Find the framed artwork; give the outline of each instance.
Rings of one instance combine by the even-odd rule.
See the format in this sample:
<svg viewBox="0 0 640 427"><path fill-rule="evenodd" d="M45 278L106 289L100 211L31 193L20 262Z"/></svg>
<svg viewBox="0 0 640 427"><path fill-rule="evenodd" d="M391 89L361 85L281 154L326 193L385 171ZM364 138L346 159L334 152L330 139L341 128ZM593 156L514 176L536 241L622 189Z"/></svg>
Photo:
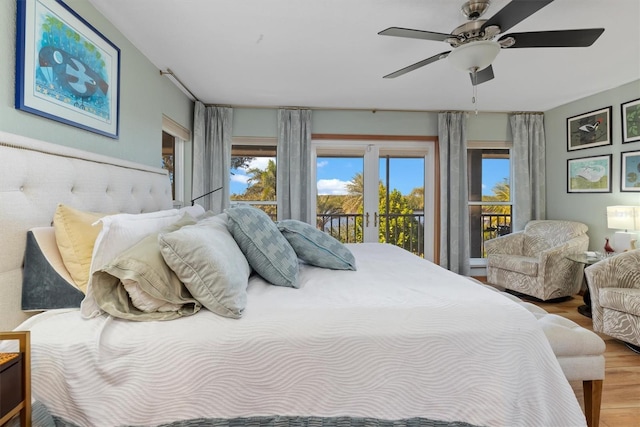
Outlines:
<svg viewBox="0 0 640 427"><path fill-rule="evenodd" d="M611 164L612 154L598 156L569 159L567 161L567 193L608 193L612 191L611 182Z"/></svg>
<svg viewBox="0 0 640 427"><path fill-rule="evenodd" d="M636 99L628 102L621 105L622 123L622 142L625 143L640 141L640 99Z"/></svg>
<svg viewBox="0 0 640 427"><path fill-rule="evenodd" d="M612 108L610 105L609 107L575 116L567 119L567 149L570 151L612 144L611 131L611 122L610 120Z"/></svg>
<svg viewBox="0 0 640 427"><path fill-rule="evenodd" d="M640 151L633 151L631 152L625 152L621 153L621 191L634 192L640 192Z"/></svg>
<svg viewBox="0 0 640 427"><path fill-rule="evenodd" d="M113 138L118 138L119 120L120 50L104 36L60 0L19 0L17 4L16 81L15 108Z"/></svg>

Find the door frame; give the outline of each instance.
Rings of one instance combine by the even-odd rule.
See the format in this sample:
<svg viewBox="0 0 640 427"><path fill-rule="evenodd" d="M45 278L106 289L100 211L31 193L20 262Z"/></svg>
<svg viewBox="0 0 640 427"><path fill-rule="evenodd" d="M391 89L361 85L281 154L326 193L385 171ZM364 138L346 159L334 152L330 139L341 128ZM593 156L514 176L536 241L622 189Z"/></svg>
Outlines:
<svg viewBox="0 0 640 427"><path fill-rule="evenodd" d="M363 178L365 183L376 182L376 195L379 176L379 160L381 150L383 155L395 153L410 156L424 156L424 215L425 219L424 236L424 258L431 261L437 259L438 238L437 227L437 221L439 214L438 186L439 186L437 150L437 137L423 136L348 135L335 134L312 134L312 156L311 169L314 179L317 175L317 153L319 147L321 152L335 150L334 154L375 157L375 161L366 162L363 166ZM378 200L365 199L364 210L372 215L378 211ZM377 227L365 227L365 239L375 233L375 240L378 240L378 232ZM316 213L316 196L312 200L312 214ZM430 205L434 209L426 209ZM428 186L429 181L434 185Z"/></svg>

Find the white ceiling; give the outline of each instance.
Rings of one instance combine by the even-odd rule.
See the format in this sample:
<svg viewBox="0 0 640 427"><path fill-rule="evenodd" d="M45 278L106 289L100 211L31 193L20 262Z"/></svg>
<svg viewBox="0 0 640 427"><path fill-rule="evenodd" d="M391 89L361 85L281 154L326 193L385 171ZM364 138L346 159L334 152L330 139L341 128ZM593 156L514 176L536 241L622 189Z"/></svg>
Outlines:
<svg viewBox="0 0 640 427"><path fill-rule="evenodd" d="M463 0L89 0L109 20L160 70L171 69L188 88L205 104L270 107L282 106L393 110L473 110L472 87L468 74L455 68L445 59L394 79L382 79L384 75L441 52L451 50L444 42L381 36L377 32L392 26L448 33L466 20L460 10ZM505 33L603 27L606 32L589 48L502 49L493 64L495 79L478 86L478 109L482 111L544 111L589 95L640 79L640 0L556 0ZM499 11L510 0L493 0L485 19Z"/></svg>

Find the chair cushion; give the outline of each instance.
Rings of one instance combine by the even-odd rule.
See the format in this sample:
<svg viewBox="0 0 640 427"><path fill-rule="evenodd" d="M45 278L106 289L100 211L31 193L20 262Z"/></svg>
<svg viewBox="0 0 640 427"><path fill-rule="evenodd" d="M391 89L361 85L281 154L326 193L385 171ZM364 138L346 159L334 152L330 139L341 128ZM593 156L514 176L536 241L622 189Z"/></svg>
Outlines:
<svg viewBox="0 0 640 427"><path fill-rule="evenodd" d="M631 314L640 317L640 289L630 288L601 288L599 294L599 302L602 307L614 310Z"/></svg>
<svg viewBox="0 0 640 427"><path fill-rule="evenodd" d="M538 263L536 258L504 254L491 254L488 258L488 266L492 268L497 268L535 277L538 271Z"/></svg>

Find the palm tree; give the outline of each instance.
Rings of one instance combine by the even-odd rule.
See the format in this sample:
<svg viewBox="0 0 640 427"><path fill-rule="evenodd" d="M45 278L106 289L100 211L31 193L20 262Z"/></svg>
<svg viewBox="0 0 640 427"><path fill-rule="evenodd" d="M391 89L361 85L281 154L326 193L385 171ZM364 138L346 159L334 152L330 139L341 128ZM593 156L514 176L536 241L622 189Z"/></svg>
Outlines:
<svg viewBox="0 0 640 427"><path fill-rule="evenodd" d="M510 185L507 178L503 178L503 180L496 183L492 188L493 195L487 196L483 196L483 201L500 202L507 202L511 200L510 195ZM487 213L505 214L510 214L510 206L506 205L492 205L488 206L483 207Z"/></svg>
<svg viewBox="0 0 640 427"><path fill-rule="evenodd" d="M242 195L234 195L233 200L260 201L276 201L276 180L277 172L275 160L269 160L266 169L252 168L247 170L247 174L251 177L247 181L249 185ZM261 205L257 206L271 216L270 217L275 218L277 214L277 206L273 205Z"/></svg>
<svg viewBox="0 0 640 427"><path fill-rule="evenodd" d="M252 168L248 169L247 172L250 176L248 180L249 186L245 192L246 200L259 200L276 201L276 181L277 171L275 161L270 159L268 162L266 169Z"/></svg>
<svg viewBox="0 0 640 427"><path fill-rule="evenodd" d="M343 204L343 209L345 213L362 213L364 198L364 181L363 174L359 171L346 186L348 196L345 200Z"/></svg>
<svg viewBox="0 0 640 427"><path fill-rule="evenodd" d="M324 231L328 223L332 220L332 216L344 213L343 212L343 209L340 203L340 196L330 195L319 196L317 198L317 228Z"/></svg>

